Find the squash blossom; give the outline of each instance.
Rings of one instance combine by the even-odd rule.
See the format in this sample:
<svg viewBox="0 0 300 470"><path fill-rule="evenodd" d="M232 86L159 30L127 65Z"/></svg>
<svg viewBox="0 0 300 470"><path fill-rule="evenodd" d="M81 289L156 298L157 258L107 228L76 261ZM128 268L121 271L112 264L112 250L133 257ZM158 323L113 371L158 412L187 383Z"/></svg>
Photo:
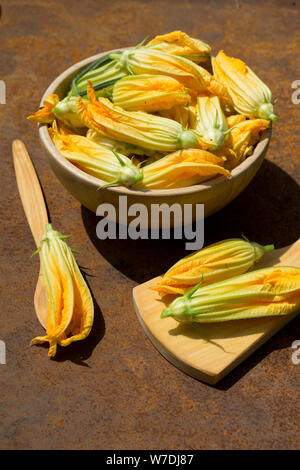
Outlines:
<svg viewBox="0 0 300 470"><path fill-rule="evenodd" d="M34 122L41 123L47 123L51 124L55 118L55 116L52 111L55 106L59 101L59 99L58 95L54 94L50 94L44 101L43 103L43 107L28 117L29 120Z"/></svg>
<svg viewBox="0 0 300 470"><path fill-rule="evenodd" d="M156 75L166 75L177 80L187 88L192 90L197 93L209 93L220 96L226 101L231 101L226 87L205 69L197 64L188 59L162 51L153 49L150 47L145 46L136 48L128 49L121 54L111 54L111 58L117 58L128 71L128 74L137 75L143 75L147 74Z"/></svg>
<svg viewBox="0 0 300 470"><path fill-rule="evenodd" d="M51 224L47 224L45 233L39 249L43 276L45 284L48 308L47 327L45 336L38 336L31 341L31 344L40 344L45 342L49 343L48 357L54 357L57 350L57 345L63 346L67 346L73 342L85 339L89 334L92 327L94 315L94 308L92 298L88 287L82 275L74 258L72 251L62 239L67 237L63 235L53 229Z"/></svg>
<svg viewBox="0 0 300 470"><path fill-rule="evenodd" d="M238 113L243 114L248 117L252 117L277 121L277 117L274 113L272 95L270 89L259 78L242 60L228 57L223 51L220 51L215 58L212 58L212 63L214 74L217 80L227 87L234 108Z"/></svg>
<svg viewBox="0 0 300 470"><path fill-rule="evenodd" d="M186 128L190 128L191 120L191 111L192 106L188 106L176 105L169 109L161 110L160 109L159 113L161 116L166 118L171 119L179 123Z"/></svg>
<svg viewBox="0 0 300 470"><path fill-rule="evenodd" d="M79 97L71 96L65 98L56 104L56 106L52 109L52 113L54 114L56 118L63 122L70 127L75 128L84 127L84 124L77 112L78 98ZM86 103L87 101L85 98L84 100Z"/></svg>
<svg viewBox="0 0 300 470"><path fill-rule="evenodd" d="M187 34L181 31L173 31L173 32L162 35L157 36L153 39L147 43L146 47L152 46L150 48L157 50L169 53L174 55L181 56L194 62L199 63L205 61L209 59L211 50L210 46L201 40L189 37Z"/></svg>
<svg viewBox="0 0 300 470"><path fill-rule="evenodd" d="M235 126L241 122L245 121L246 120L246 116L239 114L232 114L234 115L228 116L226 118L228 128L231 128Z"/></svg>
<svg viewBox="0 0 300 470"><path fill-rule="evenodd" d="M161 318L172 317L179 322L196 323L220 322L234 320L287 315L297 311L300 307L300 268L277 266L254 271L203 287L196 286L183 296L177 298L161 313Z"/></svg>
<svg viewBox="0 0 300 470"><path fill-rule="evenodd" d="M223 167L223 159L204 150L198 149L189 149L175 152L164 157L155 162L143 167L143 177L142 181L135 185L133 189L171 189L184 187L199 183L220 174L230 177L230 172Z"/></svg>
<svg viewBox="0 0 300 470"><path fill-rule="evenodd" d="M271 245L263 246L257 243L249 241L245 239L230 239L212 244L194 253L183 258L170 268L163 277L153 289L158 291L160 295L171 294L183 294L201 281L203 275L203 286L227 279L244 273L250 270L259 259L263 256L265 252L273 250L275 246Z"/></svg>
<svg viewBox="0 0 300 470"><path fill-rule="evenodd" d="M138 166L134 165L129 158L124 155L120 155L104 146L97 144L86 137L72 134L64 135L59 132L55 125L49 132L56 147L63 156L81 170L106 182L112 184L117 184L129 187L136 183L142 179L142 173Z"/></svg>
<svg viewBox="0 0 300 470"><path fill-rule="evenodd" d="M176 54L179 60L185 56L190 59L196 62L200 62L209 58L210 48L207 44L197 39L189 38L185 33L179 32L175 32L165 36L164 41L144 47L140 44L123 52L119 51L107 54L99 59L90 64L82 70L73 79L70 89L71 96L86 96L88 81L92 81L95 91L107 89L113 85L120 79L130 74L139 74L145 72L134 72L127 60L126 56L140 50L148 50L151 57L151 52L161 52L170 56Z"/></svg>
<svg viewBox="0 0 300 470"><path fill-rule="evenodd" d="M48 97L43 103L44 107L40 109L32 115L28 116L29 120L34 122L52 124L55 119L59 119L63 123L72 128L84 127L84 125L77 113L77 107L78 97L69 96L60 101L58 95L53 94Z"/></svg>
<svg viewBox="0 0 300 470"><path fill-rule="evenodd" d="M172 120L139 111L136 112L123 110L121 107L113 105L108 99L100 98L97 100L91 83L89 83L88 91L89 101L86 105L80 97L78 107L78 113L86 126L111 139L133 144L139 147L146 148L163 152L171 152L180 149L195 147L199 147L201 143L201 139L197 137L194 131L185 129L178 123Z"/></svg>
<svg viewBox="0 0 300 470"><path fill-rule="evenodd" d="M52 112L56 118L73 128L77 128L84 127L84 124L80 118L77 112L78 100L78 96L73 96L70 91L69 94L62 100L58 102L52 110ZM113 86L110 86L104 89L101 89L95 92L96 97L104 97L110 99L112 94ZM82 97L82 99L85 103L88 101L86 96Z"/></svg>
<svg viewBox="0 0 300 470"><path fill-rule="evenodd" d="M126 110L152 112L171 108L176 105L186 105L190 103L191 98L184 86L179 82L171 77L160 75L140 75L136 76L128 76L118 81L113 87L112 100L114 104L120 106Z"/></svg>
<svg viewBox="0 0 300 470"><path fill-rule="evenodd" d="M219 98L217 96L211 97L203 96L199 96L197 100L196 113L196 122L194 128L209 146L210 150L216 150L223 146L226 136L230 130L228 132L228 127L226 119L221 107Z"/></svg>
<svg viewBox="0 0 300 470"><path fill-rule="evenodd" d="M231 170L244 161L246 157L252 154L254 145L260 140L260 134L268 128L270 121L262 119L243 120L232 127L225 144L225 153L228 158L225 167ZM226 152L227 149L232 150L232 155Z"/></svg>
<svg viewBox="0 0 300 470"><path fill-rule="evenodd" d="M116 81L124 77L129 73L124 64L119 59L122 53L120 52L115 54L115 58L112 58L110 54L104 56L90 64L77 74L72 81L69 93L69 96L85 96L87 93L88 82L91 81L96 92L104 91L105 95L107 91L109 92Z"/></svg>
<svg viewBox="0 0 300 470"><path fill-rule="evenodd" d="M151 157L156 159L161 157L162 155L156 151L149 149L142 148L132 144L126 143L109 138L91 129L89 129L86 134L87 138L97 144L105 147L114 152L120 153L127 156L133 155L146 156Z"/></svg>
<svg viewBox="0 0 300 470"><path fill-rule="evenodd" d="M58 132L55 125L50 131L54 144L63 156L83 171L109 183L123 185L137 189L165 189L176 188L198 183L218 174L223 174L230 177L230 172L222 167L224 161L220 158L208 152L198 149L193 149L175 152L159 159L153 163L147 165L141 169L139 165L134 165L130 159L124 155L118 153L114 150L110 150L107 146L96 143L83 136L66 134L62 134Z"/></svg>

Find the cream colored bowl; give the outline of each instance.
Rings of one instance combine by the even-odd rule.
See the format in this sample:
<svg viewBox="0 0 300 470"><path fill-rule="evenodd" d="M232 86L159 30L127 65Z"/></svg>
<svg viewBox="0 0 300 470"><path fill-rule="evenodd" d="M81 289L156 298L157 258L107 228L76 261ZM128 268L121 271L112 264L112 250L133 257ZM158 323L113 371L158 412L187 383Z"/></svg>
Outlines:
<svg viewBox="0 0 300 470"><path fill-rule="evenodd" d="M176 203L181 204L205 204L204 213L206 217L220 210L234 199L250 182L260 167L266 153L271 137L271 128L264 133L260 141L256 146L253 154L232 171L232 176L229 180L222 176L211 179L208 182L180 189L152 190L145 191L129 189L122 187L111 187L100 190L96 189L106 183L85 173L66 160L56 149L48 133L47 125L39 125L39 133L41 142L50 165L56 176L65 187L82 205L95 212L100 203L112 203L117 211L119 200L119 196L126 195L128 206L135 203L143 203L149 210L151 204L159 204L166 203L170 205ZM60 98L64 97L69 88L72 78L84 67L108 53L104 52L88 58L70 67L53 81L46 91L42 99L41 104L48 95L52 93L58 94Z"/></svg>

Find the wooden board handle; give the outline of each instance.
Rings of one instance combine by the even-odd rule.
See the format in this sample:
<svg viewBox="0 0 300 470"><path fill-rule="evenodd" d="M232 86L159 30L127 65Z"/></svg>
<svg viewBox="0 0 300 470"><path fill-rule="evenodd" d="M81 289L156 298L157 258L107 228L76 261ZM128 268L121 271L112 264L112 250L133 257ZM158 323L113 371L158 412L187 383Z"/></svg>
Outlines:
<svg viewBox="0 0 300 470"><path fill-rule="evenodd" d="M48 222L48 218L46 206L40 184L34 167L23 142L19 140L14 140L12 146L14 166L18 188L26 216L36 244L39 248L42 237L45 231L45 226Z"/></svg>

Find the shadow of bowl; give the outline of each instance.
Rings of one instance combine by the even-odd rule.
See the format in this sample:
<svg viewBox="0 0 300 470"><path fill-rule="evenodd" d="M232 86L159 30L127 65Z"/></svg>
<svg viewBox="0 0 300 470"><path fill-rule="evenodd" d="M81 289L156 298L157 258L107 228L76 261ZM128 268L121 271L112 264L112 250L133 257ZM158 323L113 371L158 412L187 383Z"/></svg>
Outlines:
<svg viewBox="0 0 300 470"><path fill-rule="evenodd" d="M239 237L243 234L249 239L262 244L274 243L276 248L287 246L299 238L300 198L300 187L291 177L277 166L265 159L260 171L244 192L240 195L224 209L205 219L205 246L226 238ZM150 239L150 230L148 234L148 239L110 239L100 240L96 234L96 226L100 218L86 208L82 206L82 217L86 232L97 249L115 268L138 283L144 282L163 273L178 260L188 254L185 250L185 239L180 240L172 238L168 240L160 239Z"/></svg>

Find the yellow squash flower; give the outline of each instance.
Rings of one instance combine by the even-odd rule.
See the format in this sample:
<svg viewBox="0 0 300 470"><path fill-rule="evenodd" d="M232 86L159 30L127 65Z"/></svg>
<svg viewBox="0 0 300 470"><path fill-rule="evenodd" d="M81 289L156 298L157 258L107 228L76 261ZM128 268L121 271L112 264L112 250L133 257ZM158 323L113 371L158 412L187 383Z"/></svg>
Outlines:
<svg viewBox="0 0 300 470"><path fill-rule="evenodd" d="M166 75L177 80L187 88L197 93L209 93L220 96L225 101L230 101L227 89L223 84L214 77L204 68L185 58L147 47L141 47L133 49L129 49L120 54L110 54L113 58L118 57L120 62L132 75L142 75L146 74L157 75Z"/></svg>
<svg viewBox="0 0 300 470"><path fill-rule="evenodd" d="M227 169L233 169L242 162L245 158L253 153L253 147L259 140L262 132L266 130L269 126L269 121L262 119L252 119L248 120L245 120L235 124L227 138L225 147L225 152L228 159L225 165ZM231 154L226 152L226 150L232 151Z"/></svg>
<svg viewBox="0 0 300 470"><path fill-rule="evenodd" d="M232 128L233 127L237 124L246 120L246 116L239 114L234 114L230 116L227 116L226 119L228 128Z"/></svg>
<svg viewBox="0 0 300 470"><path fill-rule="evenodd" d="M103 56L87 66L74 77L70 89L70 96L86 96L88 81L92 81L95 91L108 90L120 79L128 75L133 73L127 60L128 54L132 58L136 51L144 50L149 52L151 58L151 53L160 52L171 56L175 54L178 60L173 63L172 68L177 62L177 69L184 67L188 68L188 65L183 65L180 61L182 54L182 59L187 58L188 62L192 62L188 58L196 62L200 62L209 58L210 47L200 40L189 38L185 33L179 32L174 32L164 36L164 41L157 42L155 38L154 43L145 47L139 45L129 49L124 52L119 51L115 53L110 53ZM144 73L152 73L151 72L137 72L137 74ZM155 70L157 65L153 64ZM182 75L182 72L176 71ZM160 75L165 74L163 71Z"/></svg>
<svg viewBox="0 0 300 470"><path fill-rule="evenodd" d="M88 82L91 81L97 94L104 95L109 94L114 83L129 74L129 72L120 60L121 51L119 54L115 54L115 58L111 57L111 54L106 54L89 65L82 70L73 78L68 96L80 96L84 97L87 93Z"/></svg>
<svg viewBox="0 0 300 470"><path fill-rule="evenodd" d="M104 135L97 132L91 129L89 129L86 134L87 138L97 144L105 147L114 152L120 153L120 154L128 156L146 156L157 159L157 158L161 158L162 154L156 151L149 149L142 148L135 145L119 141L109 138Z"/></svg>
<svg viewBox="0 0 300 470"><path fill-rule="evenodd" d="M190 118L191 111L190 113L191 106L188 106L176 105L169 109L163 110L162 109L159 113L161 116L166 118L171 119L179 123L184 127L186 128L190 128L191 127Z"/></svg>
<svg viewBox="0 0 300 470"><path fill-rule="evenodd" d="M219 174L229 177L231 173L223 167L223 159L203 150L197 149L192 149L175 152L143 167L136 165L126 156L116 152L115 149L111 150L103 144L98 144L83 136L71 134L60 133L54 124L50 134L56 147L65 158L83 171L96 177L110 184L122 185L136 189L166 189L177 188L199 183Z"/></svg>
<svg viewBox="0 0 300 470"><path fill-rule="evenodd" d="M151 46L151 48L171 54L184 57L197 63L205 61L209 58L211 49L209 45L202 41L198 39L191 38L185 33L181 31L174 31L167 34L157 36L148 43L147 46Z"/></svg>
<svg viewBox="0 0 300 470"><path fill-rule="evenodd" d="M171 152L180 149L195 147L201 146L201 141L192 130L186 130L178 123L169 119L138 111L137 112L125 111L120 107L113 104L108 100L104 98L96 99L91 83L90 82L88 90L89 102L85 105L81 98L79 98L78 113L86 126L109 138L132 144L142 148L146 148L163 152Z"/></svg>
<svg viewBox="0 0 300 470"><path fill-rule="evenodd" d="M184 187L197 184L218 175L230 176L230 172L223 167L223 159L218 157L207 151L198 149L190 149L175 152L164 157L155 162L143 167L143 179L135 185L134 189L171 189Z"/></svg>
<svg viewBox="0 0 300 470"><path fill-rule="evenodd" d="M142 173L138 166L134 165L128 157L117 153L102 145L97 144L86 137L78 135L60 133L55 124L50 132L53 141L56 147L65 158L81 170L110 184L117 184L129 187L141 180Z"/></svg>
<svg viewBox="0 0 300 470"><path fill-rule="evenodd" d="M229 57L221 50L212 61L214 75L219 82L226 86L232 101L233 107L238 113L243 114L248 117L252 117L276 121L277 117L274 113L272 95L270 89L259 78L242 60Z"/></svg>
<svg viewBox="0 0 300 470"><path fill-rule="evenodd" d="M191 98L184 86L179 82L171 77L160 75L131 75L120 80L114 85L112 95L112 100L114 104L120 106L126 110L152 112L171 108L176 105L186 105L190 103Z"/></svg>
<svg viewBox="0 0 300 470"><path fill-rule="evenodd" d="M65 123L68 126L74 129L84 127L84 124L77 112L78 104L78 96L73 96L71 91L64 99L58 102L52 110L52 112L58 120ZM100 89L101 90L95 92L96 97L104 97L111 98L112 92L113 87L111 86L104 90ZM85 95L82 99L85 104L88 101Z"/></svg>
<svg viewBox="0 0 300 470"><path fill-rule="evenodd" d="M56 104L52 111L55 117L56 118L68 126L72 128L79 128L85 126L82 120L77 112L78 101L78 97L72 96L67 97ZM87 99L83 99L84 102L87 102Z"/></svg>
<svg viewBox="0 0 300 470"><path fill-rule="evenodd" d="M36 112L28 117L29 120L34 122L41 123L49 123L51 124L55 118L55 116L52 111L55 106L59 101L59 96L55 94L51 94L44 100L43 104L43 108L40 109Z"/></svg>
<svg viewBox="0 0 300 470"><path fill-rule="evenodd" d="M263 317L281 316L290 314L297 311L300 307L300 268L277 266L254 271L203 287L198 285L183 296L177 298L161 313L161 318L172 317L179 322L196 323L218 322Z"/></svg>
<svg viewBox="0 0 300 470"><path fill-rule="evenodd" d="M208 145L211 150L216 150L223 146L225 138L228 133L228 127L226 119L221 107L220 101L218 97L199 96L197 100L196 113L196 120L194 128L201 137Z"/></svg>
<svg viewBox="0 0 300 470"><path fill-rule="evenodd" d="M203 279L202 287L203 286L224 280L244 273L250 270L254 265L266 252L274 249L273 245L262 246L254 242L250 242L245 239L229 239L215 243L185 257L172 266L153 289L158 291L160 295L173 294L183 294L199 283Z"/></svg>
<svg viewBox="0 0 300 470"><path fill-rule="evenodd" d="M73 342L85 339L89 334L92 327L94 315L94 308L92 298L88 287L78 267L73 255L72 251L62 239L67 237L62 235L53 229L51 224L47 224L46 231L41 243L40 251L40 255L43 277L45 283L48 308L47 327L45 336L39 336L33 339L31 344L40 344L45 342L49 343L48 357L54 357L57 350L57 345L67 346Z"/></svg>

